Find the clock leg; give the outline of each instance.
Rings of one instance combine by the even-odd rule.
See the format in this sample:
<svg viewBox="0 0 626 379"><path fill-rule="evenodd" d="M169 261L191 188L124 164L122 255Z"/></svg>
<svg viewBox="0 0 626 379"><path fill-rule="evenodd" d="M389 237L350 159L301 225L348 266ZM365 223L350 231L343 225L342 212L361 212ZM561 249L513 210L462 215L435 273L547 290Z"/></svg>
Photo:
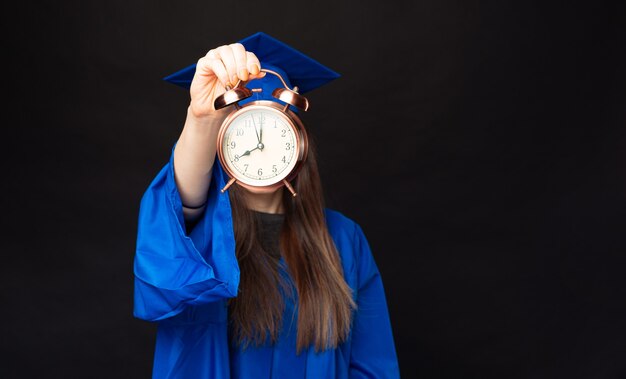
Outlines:
<svg viewBox="0 0 626 379"><path fill-rule="evenodd" d="M230 186L236 182L236 180L235 178L231 178L227 183L221 190L221 193L224 193Z"/></svg>
<svg viewBox="0 0 626 379"><path fill-rule="evenodd" d="M283 180L283 182L287 188L291 193L294 198L297 195L294 189L291 185L287 180Z"/></svg>

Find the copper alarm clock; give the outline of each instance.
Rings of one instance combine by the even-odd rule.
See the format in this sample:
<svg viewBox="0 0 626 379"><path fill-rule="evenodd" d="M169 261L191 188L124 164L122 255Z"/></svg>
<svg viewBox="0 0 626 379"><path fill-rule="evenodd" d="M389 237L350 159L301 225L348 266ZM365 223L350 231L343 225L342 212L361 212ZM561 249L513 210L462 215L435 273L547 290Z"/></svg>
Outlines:
<svg viewBox="0 0 626 379"><path fill-rule="evenodd" d="M272 96L286 105L270 100L257 100L248 102L242 106L238 102L251 97L253 93L263 89L248 89L241 80L232 89L227 87L227 91L215 99L214 106L216 110L231 105L236 107L224 120L219 130L217 141L217 151L219 160L230 179L221 191L223 192L235 183L245 188L274 190L284 185L296 197L296 193L290 183L299 171L308 151L308 140L304 126L297 114L289 109L290 105L304 111L309 107L308 99L298 93L298 87L290 88L278 72L266 69L260 71L277 76L285 88L277 88L272 92Z"/></svg>

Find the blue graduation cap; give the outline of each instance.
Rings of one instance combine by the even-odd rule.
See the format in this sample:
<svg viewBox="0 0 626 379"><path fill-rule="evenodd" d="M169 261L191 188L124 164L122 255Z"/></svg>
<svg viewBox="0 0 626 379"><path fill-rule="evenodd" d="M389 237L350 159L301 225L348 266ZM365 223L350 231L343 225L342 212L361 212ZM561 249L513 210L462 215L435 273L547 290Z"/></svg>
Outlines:
<svg viewBox="0 0 626 379"><path fill-rule="evenodd" d="M290 46L262 32L258 32L239 41L247 51L253 52L259 60L263 69L270 69L279 73L290 87L297 86L298 92L302 94L321 86L339 77L339 74ZM284 87L279 79L273 75L267 74L262 78L251 80L246 86L250 88L262 88L263 92L254 92L252 97L240 102L240 104L255 100L276 100L271 96L273 89ZM182 87L189 89L195 72L196 64L193 64L164 78L164 80Z"/></svg>

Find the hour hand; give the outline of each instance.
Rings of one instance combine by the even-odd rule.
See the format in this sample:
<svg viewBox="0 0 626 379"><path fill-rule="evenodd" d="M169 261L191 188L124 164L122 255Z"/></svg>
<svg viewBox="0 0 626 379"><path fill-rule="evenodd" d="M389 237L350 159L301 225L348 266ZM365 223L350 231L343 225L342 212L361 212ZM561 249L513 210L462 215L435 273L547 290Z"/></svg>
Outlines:
<svg viewBox="0 0 626 379"><path fill-rule="evenodd" d="M239 156L241 157L245 156L250 155L251 152L259 148L258 145L257 147L253 148L255 149L247 150L241 155Z"/></svg>

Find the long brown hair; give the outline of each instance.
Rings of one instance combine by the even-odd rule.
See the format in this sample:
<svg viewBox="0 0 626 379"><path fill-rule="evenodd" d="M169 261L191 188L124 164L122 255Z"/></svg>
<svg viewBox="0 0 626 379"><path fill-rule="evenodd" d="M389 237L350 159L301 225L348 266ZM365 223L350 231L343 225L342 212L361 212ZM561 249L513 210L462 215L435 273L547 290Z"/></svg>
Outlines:
<svg viewBox="0 0 626 379"><path fill-rule="evenodd" d="M233 218L236 246L236 253L240 269L239 295L229 301L230 329L233 343L246 347L251 344L260 345L271 339L272 343L277 340L282 321L284 306L283 296L292 296L294 289L298 296L297 352L311 345L318 351L334 347L346 339L350 330L353 310L356 306L352 298L352 291L345 281L339 255L326 226L322 190L313 143L311 140L308 154L298 175L291 183L298 194L295 198L283 188L283 202L285 218L280 237L280 248L290 280L286 280L280 273L279 260L263 250L258 238L256 216L246 206L244 190L235 185L229 189Z"/></svg>

